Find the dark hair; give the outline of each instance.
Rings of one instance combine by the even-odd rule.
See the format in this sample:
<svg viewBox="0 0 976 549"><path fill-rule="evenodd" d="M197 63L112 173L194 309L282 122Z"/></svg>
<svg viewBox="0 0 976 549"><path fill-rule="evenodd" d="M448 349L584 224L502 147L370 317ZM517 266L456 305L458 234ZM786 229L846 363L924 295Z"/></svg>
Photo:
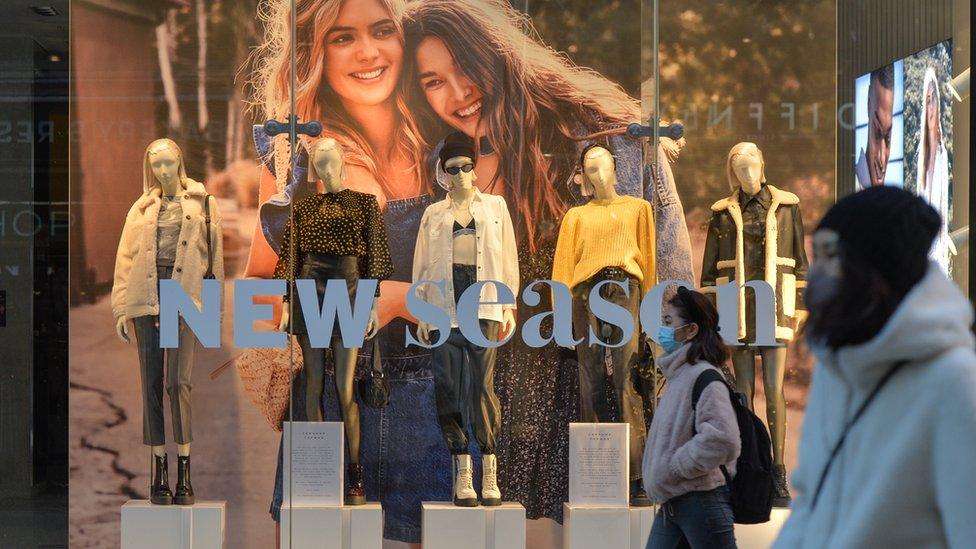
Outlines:
<svg viewBox="0 0 976 549"><path fill-rule="evenodd" d="M605 150L609 153L615 169L616 165L616 159L611 149L607 145L597 142L591 143L582 149L580 155L577 169L582 173L586 155L589 151L596 148L600 148Z"/></svg>
<svg viewBox="0 0 976 549"><path fill-rule="evenodd" d="M881 331L901 302L906 292L897 292L875 266L851 247L839 241L838 250L841 266L841 279L837 293L829 303L809 307L810 315L803 332L813 340L833 349L864 343L871 340Z"/></svg>
<svg viewBox="0 0 976 549"><path fill-rule="evenodd" d="M729 355L729 350L720 336L718 323L719 315L711 300L701 293L684 287L679 287L675 295L668 302L677 309L684 320L695 323L699 329L697 335L691 340L686 360L690 365L702 361L720 367L725 363Z"/></svg>
<svg viewBox="0 0 976 549"><path fill-rule="evenodd" d="M877 82L882 87L889 90L893 89L894 83L894 64L887 64L871 72L871 83Z"/></svg>

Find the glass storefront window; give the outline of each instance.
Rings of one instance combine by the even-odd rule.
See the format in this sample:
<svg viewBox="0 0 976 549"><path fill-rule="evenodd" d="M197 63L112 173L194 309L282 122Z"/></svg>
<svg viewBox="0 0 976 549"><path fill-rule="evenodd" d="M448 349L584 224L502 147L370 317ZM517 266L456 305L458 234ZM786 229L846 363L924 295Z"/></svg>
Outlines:
<svg viewBox="0 0 976 549"><path fill-rule="evenodd" d="M0 163L8 177L0 199L0 467L0 547L43 543L100 547L129 543L123 522L174 503L223 502L225 547L302 546L288 509L315 502L380 504L386 547L420 546L426 502L513 502L526 510L526 547L555 547L572 534L565 526L571 483L571 422L630 422L624 502L639 505L653 464L641 456L669 377L659 358L686 326L659 324L656 301L645 315L637 294L670 300L678 290L654 285L671 280L715 295L730 356L721 369L769 430L778 522L787 517L816 362L805 337L807 280L818 222L840 198L876 185L898 186L925 198L944 220L930 258L970 297L970 9L968 1L726 0L62 0L0 7ZM464 287L491 279L511 286L513 302L467 306L459 301ZM591 285L612 280L600 296L636 323L635 336L589 309ZM347 296L352 307L342 329L318 322L313 306L344 309ZM489 339L512 336L495 350L474 343L461 320L471 315ZM619 348L576 344L589 326L603 342L622 337ZM480 288L481 302L506 301L502 287ZM351 283L379 278L375 301ZM443 319L411 302L410 295L446 309ZM537 279L565 283L565 294L542 283L522 294ZM412 285L424 279L444 281L441 287ZM446 333L444 347L422 345ZM744 278L761 288L735 291ZM42 531L55 515L57 535Z"/></svg>

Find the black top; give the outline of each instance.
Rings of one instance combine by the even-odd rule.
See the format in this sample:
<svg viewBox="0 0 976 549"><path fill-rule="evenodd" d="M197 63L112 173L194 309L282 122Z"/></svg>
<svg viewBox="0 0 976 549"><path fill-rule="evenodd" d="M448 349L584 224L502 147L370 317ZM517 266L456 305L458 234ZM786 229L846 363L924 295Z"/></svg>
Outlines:
<svg viewBox="0 0 976 549"><path fill-rule="evenodd" d="M361 278L383 280L389 278L393 272L384 221L375 195L345 189L336 193L313 194L294 203L293 218L286 224L282 244L282 252L274 272L274 278L293 280L296 272L300 272L303 255L308 252L327 253L342 256L356 256L359 260L359 269ZM288 255L291 244L292 222L297 226L296 265L289 267Z"/></svg>
<svg viewBox="0 0 976 549"><path fill-rule="evenodd" d="M467 225L462 227L459 222L455 219L453 227L453 236L456 237L466 234L475 234L476 227L474 218L472 218Z"/></svg>

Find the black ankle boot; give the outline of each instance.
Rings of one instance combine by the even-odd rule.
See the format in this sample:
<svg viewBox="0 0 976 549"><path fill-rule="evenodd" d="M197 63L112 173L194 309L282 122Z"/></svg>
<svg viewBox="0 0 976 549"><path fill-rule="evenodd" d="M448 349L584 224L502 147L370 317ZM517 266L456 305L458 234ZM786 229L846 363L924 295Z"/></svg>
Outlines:
<svg viewBox="0 0 976 549"><path fill-rule="evenodd" d="M162 456L154 456L154 464L152 474L150 490L151 495L150 500L152 504L161 505L170 505L173 501L173 495L168 484L168 466L166 454Z"/></svg>
<svg viewBox="0 0 976 549"><path fill-rule="evenodd" d="M786 475L785 465L781 464L773 464L774 487L773 507L789 507L791 502L791 496L788 489L788 485Z"/></svg>
<svg viewBox="0 0 976 549"><path fill-rule="evenodd" d="M344 504L350 506L366 504L363 472L363 468L361 464L349 463L347 469L347 487L345 493Z"/></svg>
<svg viewBox="0 0 976 549"><path fill-rule="evenodd" d="M645 490L641 479L636 479L631 481L630 490L630 506L635 507L650 507L652 504Z"/></svg>
<svg viewBox="0 0 976 549"><path fill-rule="evenodd" d="M190 475L190 456L178 456L178 478L175 495L173 499L175 504L180 505L192 505L195 501Z"/></svg>

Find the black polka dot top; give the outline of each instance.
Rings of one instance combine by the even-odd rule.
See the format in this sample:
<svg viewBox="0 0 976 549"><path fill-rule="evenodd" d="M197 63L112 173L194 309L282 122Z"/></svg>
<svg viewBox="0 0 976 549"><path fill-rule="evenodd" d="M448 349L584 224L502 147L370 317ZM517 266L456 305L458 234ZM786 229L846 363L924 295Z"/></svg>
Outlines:
<svg viewBox="0 0 976 549"><path fill-rule="evenodd" d="M391 277L393 270L384 221L375 196L347 189L334 193L314 194L301 199L294 204L293 217L286 226L282 243L282 252L274 272L274 278L293 280L296 273L301 271L302 258L307 252L326 253L342 256L353 256L359 259L360 278L383 280ZM293 221L295 226L296 242L296 265L289 267L288 254L292 241Z"/></svg>

